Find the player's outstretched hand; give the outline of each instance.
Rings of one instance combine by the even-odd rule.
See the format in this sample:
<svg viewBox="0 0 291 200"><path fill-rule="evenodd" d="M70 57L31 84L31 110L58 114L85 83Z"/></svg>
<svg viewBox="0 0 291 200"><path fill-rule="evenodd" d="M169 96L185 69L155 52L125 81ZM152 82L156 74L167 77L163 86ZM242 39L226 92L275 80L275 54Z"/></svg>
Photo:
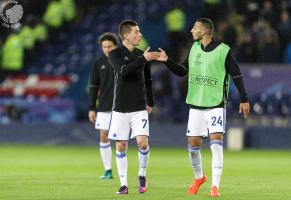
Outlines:
<svg viewBox="0 0 291 200"><path fill-rule="evenodd" d="M144 52L143 56L144 56L147 61L150 61L155 60L160 56L160 52L149 52L150 48L149 46Z"/></svg>
<svg viewBox="0 0 291 200"><path fill-rule="evenodd" d="M148 114L152 113L153 108L149 106L147 106L147 110Z"/></svg>
<svg viewBox="0 0 291 200"><path fill-rule="evenodd" d="M246 118L247 118L249 114L250 110L250 106L248 102L244 103L240 103L239 109L239 113L243 113L245 119Z"/></svg>
<svg viewBox="0 0 291 200"><path fill-rule="evenodd" d="M168 57L165 51L161 48L159 48L160 53L159 51L160 55L156 60L158 61L165 62L168 60Z"/></svg>
<svg viewBox="0 0 291 200"><path fill-rule="evenodd" d="M96 119L96 112L94 111L89 111L88 117L90 122L95 123Z"/></svg>

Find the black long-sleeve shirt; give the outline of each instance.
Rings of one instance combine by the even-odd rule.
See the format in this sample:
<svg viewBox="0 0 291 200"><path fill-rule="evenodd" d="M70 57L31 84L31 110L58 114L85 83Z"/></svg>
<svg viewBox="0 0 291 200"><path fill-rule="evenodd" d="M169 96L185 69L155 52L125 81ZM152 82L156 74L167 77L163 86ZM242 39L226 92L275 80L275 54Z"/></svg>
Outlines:
<svg viewBox="0 0 291 200"><path fill-rule="evenodd" d="M227 73L231 75L232 78L237 89L238 89L242 104L243 103L248 102L248 98L245 89L243 81L243 77L240 71L239 67L232 54L230 50L226 57L225 64L225 68ZM182 64L178 64L169 59L165 63L168 68L174 73L179 76L183 76L187 74L189 66L188 61L188 56ZM205 47L201 44L202 51L209 52L213 50L222 43L215 40L211 40L213 41ZM222 101L220 105L214 107L212 108L219 107L224 107L224 101ZM191 105L192 108L197 108L202 109L205 107L200 107Z"/></svg>
<svg viewBox="0 0 291 200"><path fill-rule="evenodd" d="M150 63L146 61L143 55L143 51L136 48L135 47L131 53L125 46L122 46L110 52L109 57L109 61L114 69L115 80L114 91L113 110L119 112L133 112L138 111L145 110L147 105L152 107L154 104L152 88L151 71L150 67Z"/></svg>
<svg viewBox="0 0 291 200"><path fill-rule="evenodd" d="M96 60L92 68L90 76L89 85L89 110L94 111L96 110L96 103L97 97L99 100L97 110L97 111L102 112L107 112L112 110L113 95L114 83L114 75L113 70L111 66L108 61L108 59L104 54L103 56ZM98 94L99 90L100 92L99 97Z"/></svg>

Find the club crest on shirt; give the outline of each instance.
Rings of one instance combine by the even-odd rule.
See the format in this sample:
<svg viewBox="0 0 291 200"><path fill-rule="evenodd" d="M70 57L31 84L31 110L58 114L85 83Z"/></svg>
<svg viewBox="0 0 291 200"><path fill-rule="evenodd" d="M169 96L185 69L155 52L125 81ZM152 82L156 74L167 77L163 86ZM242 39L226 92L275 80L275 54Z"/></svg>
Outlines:
<svg viewBox="0 0 291 200"><path fill-rule="evenodd" d="M126 55L123 59L127 61L129 60L129 59Z"/></svg>

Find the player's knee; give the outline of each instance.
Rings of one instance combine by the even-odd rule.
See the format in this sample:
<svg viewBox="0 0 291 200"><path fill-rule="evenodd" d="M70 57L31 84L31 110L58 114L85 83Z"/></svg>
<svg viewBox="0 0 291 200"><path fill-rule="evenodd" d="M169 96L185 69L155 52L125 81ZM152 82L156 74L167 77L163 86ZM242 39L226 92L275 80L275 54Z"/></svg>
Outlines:
<svg viewBox="0 0 291 200"><path fill-rule="evenodd" d="M126 151L127 144L126 141L119 141L121 142L116 142L116 147L117 151Z"/></svg>
<svg viewBox="0 0 291 200"><path fill-rule="evenodd" d="M149 147L148 146L147 144L142 144L144 145L139 145L139 149L145 150Z"/></svg>
<svg viewBox="0 0 291 200"><path fill-rule="evenodd" d="M223 133L211 133L210 136L210 141L215 140L223 141Z"/></svg>
<svg viewBox="0 0 291 200"><path fill-rule="evenodd" d="M143 149L144 150L148 148L148 137L144 136L139 136L136 138L137 144L139 149Z"/></svg>
<svg viewBox="0 0 291 200"><path fill-rule="evenodd" d="M108 143L109 141L108 137L106 137L102 136L104 137L100 136L100 142L104 143Z"/></svg>
<svg viewBox="0 0 291 200"><path fill-rule="evenodd" d="M138 141L137 145L138 143L138 148L144 150L148 148L148 142L144 140L140 141Z"/></svg>
<svg viewBox="0 0 291 200"><path fill-rule="evenodd" d="M104 143L108 143L109 142L108 135L108 131L106 130L100 130L100 142Z"/></svg>
<svg viewBox="0 0 291 200"><path fill-rule="evenodd" d="M200 137L188 137L188 145L192 147L200 147L202 144L202 138Z"/></svg>

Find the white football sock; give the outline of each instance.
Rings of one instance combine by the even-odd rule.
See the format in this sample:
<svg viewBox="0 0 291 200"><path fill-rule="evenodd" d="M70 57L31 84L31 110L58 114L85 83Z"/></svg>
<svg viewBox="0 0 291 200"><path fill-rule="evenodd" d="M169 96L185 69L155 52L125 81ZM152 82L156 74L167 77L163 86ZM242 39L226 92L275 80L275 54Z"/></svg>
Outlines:
<svg viewBox="0 0 291 200"><path fill-rule="evenodd" d="M125 185L128 186L127 179L127 174L128 164L127 160L126 151L122 152L116 151L116 160L118 172L120 180L121 186Z"/></svg>
<svg viewBox="0 0 291 200"><path fill-rule="evenodd" d="M141 149L137 150L140 152L138 152L139 166L140 166L139 171L139 176L146 176L146 170L149 157L150 152L148 151L150 150L149 147L149 146L145 149Z"/></svg>
<svg viewBox="0 0 291 200"><path fill-rule="evenodd" d="M212 154L212 186L217 186L215 187L219 188L221 176L222 176L223 162L223 142L218 140L214 140L210 142Z"/></svg>
<svg viewBox="0 0 291 200"><path fill-rule="evenodd" d="M200 179L202 178L204 174L203 175L202 163L201 158L200 147L196 147L188 146L190 162L191 162L194 172L195 176L195 179Z"/></svg>
<svg viewBox="0 0 291 200"><path fill-rule="evenodd" d="M105 170L111 170L112 168L111 159L112 161L112 151L110 142L104 143L100 142L100 153L101 157Z"/></svg>

